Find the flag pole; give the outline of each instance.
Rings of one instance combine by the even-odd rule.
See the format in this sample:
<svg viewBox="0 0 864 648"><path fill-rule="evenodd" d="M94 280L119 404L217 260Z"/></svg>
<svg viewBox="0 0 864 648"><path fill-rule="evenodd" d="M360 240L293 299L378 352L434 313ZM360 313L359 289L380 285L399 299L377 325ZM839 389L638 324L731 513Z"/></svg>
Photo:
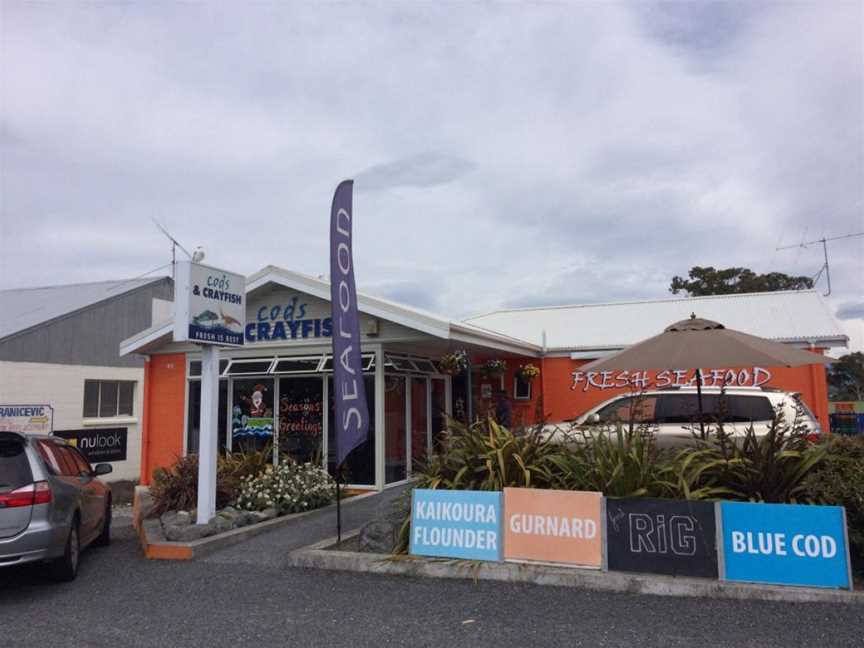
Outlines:
<svg viewBox="0 0 864 648"><path fill-rule="evenodd" d="M341 494L340 496L341 489L340 470L341 466L337 466L336 471L336 506L337 528L337 545L341 543Z"/></svg>

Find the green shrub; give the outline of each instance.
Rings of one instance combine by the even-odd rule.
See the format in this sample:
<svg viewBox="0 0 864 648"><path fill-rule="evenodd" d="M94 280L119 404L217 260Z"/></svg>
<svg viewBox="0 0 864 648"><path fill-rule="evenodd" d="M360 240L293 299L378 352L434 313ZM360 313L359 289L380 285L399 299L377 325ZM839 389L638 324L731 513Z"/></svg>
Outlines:
<svg viewBox="0 0 864 648"><path fill-rule="evenodd" d="M613 427L588 429L574 432L567 448L552 457L551 461L555 467L551 482L551 487L566 490L580 490L599 491L610 497L671 497L675 495L675 473L666 456L657 450L654 435L645 429L625 427L619 424Z"/></svg>
<svg viewBox="0 0 864 648"><path fill-rule="evenodd" d="M238 508L255 511L274 507L281 515L315 509L335 501L336 491L335 482L326 470L315 464L298 464L288 461L283 461L275 468L269 467L257 477L247 476L241 482L235 503Z"/></svg>
<svg viewBox="0 0 864 648"><path fill-rule="evenodd" d="M177 457L174 464L168 468L157 468L154 472L150 491L155 503L154 513L159 514L171 510L191 510L197 507L198 455L193 454L182 457ZM244 478L257 475L264 471L272 459L272 450L266 447L259 451L240 452L218 457L217 464L216 507L221 508L233 501L238 488Z"/></svg>
<svg viewBox="0 0 864 648"><path fill-rule="evenodd" d="M807 476L804 482L804 492L812 503L845 506L852 564L856 572L864 574L864 437L843 437L833 436L824 445L825 459L817 469Z"/></svg>
<svg viewBox="0 0 864 648"><path fill-rule="evenodd" d="M439 437L439 450L429 456L418 476L418 487L432 489L497 491L507 487L549 488L553 479L554 465L550 458L561 452L561 448L533 433L518 435L489 418L467 427L457 421L450 421L448 431Z"/></svg>
<svg viewBox="0 0 864 648"><path fill-rule="evenodd" d="M698 441L695 446L680 451L674 462L676 477L676 496L686 499L724 499L778 503L796 502L805 499L804 479L818 467L825 454L824 450L807 439L808 430L795 421L790 424L784 420L782 412L778 412L770 423L766 434L759 436L752 425L745 430L743 437L734 437L726 432L721 424L709 434L707 441Z"/></svg>

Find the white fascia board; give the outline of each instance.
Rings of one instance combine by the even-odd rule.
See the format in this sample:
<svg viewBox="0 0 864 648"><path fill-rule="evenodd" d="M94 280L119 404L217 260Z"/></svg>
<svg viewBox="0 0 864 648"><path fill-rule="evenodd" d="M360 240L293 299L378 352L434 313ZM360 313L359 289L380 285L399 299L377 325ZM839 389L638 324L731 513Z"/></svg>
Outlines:
<svg viewBox="0 0 864 648"><path fill-rule="evenodd" d="M443 339L448 339L450 325L448 321L420 313L411 309L360 293L358 293L358 311L376 317ZM247 295L268 283L272 283L304 292L325 301L330 301L330 283L319 279L281 271L268 267L252 276L247 283Z"/></svg>
<svg viewBox="0 0 864 648"><path fill-rule="evenodd" d="M173 333L173 320L157 325L122 341L119 348L121 357L137 352L140 349L161 339L166 336L171 337Z"/></svg>
<svg viewBox="0 0 864 648"><path fill-rule="evenodd" d="M480 336L469 332L463 332L451 330L450 340L456 342L484 347L510 353L532 357L541 357L541 348L535 345L520 344L509 340L484 336Z"/></svg>

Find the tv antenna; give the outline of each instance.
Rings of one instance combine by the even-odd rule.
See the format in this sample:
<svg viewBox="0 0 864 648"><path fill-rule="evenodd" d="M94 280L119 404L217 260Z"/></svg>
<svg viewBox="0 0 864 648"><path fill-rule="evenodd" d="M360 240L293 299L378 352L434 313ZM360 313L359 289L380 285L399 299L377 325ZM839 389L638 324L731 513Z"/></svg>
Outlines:
<svg viewBox="0 0 864 648"><path fill-rule="evenodd" d="M178 248L189 257L190 260L199 261L203 258L204 254L200 247L196 249L195 256L191 253L169 233L167 229L163 226L154 218L152 218L154 225L172 242L172 258L171 262L172 270L172 280L175 280L176 254L176 249Z"/></svg>
<svg viewBox="0 0 864 648"><path fill-rule="evenodd" d="M864 232L859 232L840 236L817 239L800 243L801 244L776 247L775 251L797 248L807 248L807 246L821 243L823 248L824 262L819 270L813 278L814 285L820 278L824 272L827 284L827 292L823 294L828 297L831 293L831 288L830 269L828 255L828 249L827 242L864 236Z"/></svg>

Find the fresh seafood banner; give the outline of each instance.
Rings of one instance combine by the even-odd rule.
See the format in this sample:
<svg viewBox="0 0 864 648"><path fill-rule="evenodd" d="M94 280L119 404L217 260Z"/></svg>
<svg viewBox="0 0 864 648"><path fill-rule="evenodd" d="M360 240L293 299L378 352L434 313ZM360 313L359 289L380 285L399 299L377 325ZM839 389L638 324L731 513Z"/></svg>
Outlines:
<svg viewBox="0 0 864 648"><path fill-rule="evenodd" d="M369 428L369 416L362 370L359 319L353 261L352 211L353 193L353 181L347 180L339 184L334 195L331 211L330 248L331 314L332 323L333 377L335 408L335 451L337 469L352 450L367 440Z"/></svg>
<svg viewBox="0 0 864 648"><path fill-rule="evenodd" d="M246 314L245 299L245 276L190 262L177 262L175 278L175 307L174 340L228 346L243 346Z"/></svg>

